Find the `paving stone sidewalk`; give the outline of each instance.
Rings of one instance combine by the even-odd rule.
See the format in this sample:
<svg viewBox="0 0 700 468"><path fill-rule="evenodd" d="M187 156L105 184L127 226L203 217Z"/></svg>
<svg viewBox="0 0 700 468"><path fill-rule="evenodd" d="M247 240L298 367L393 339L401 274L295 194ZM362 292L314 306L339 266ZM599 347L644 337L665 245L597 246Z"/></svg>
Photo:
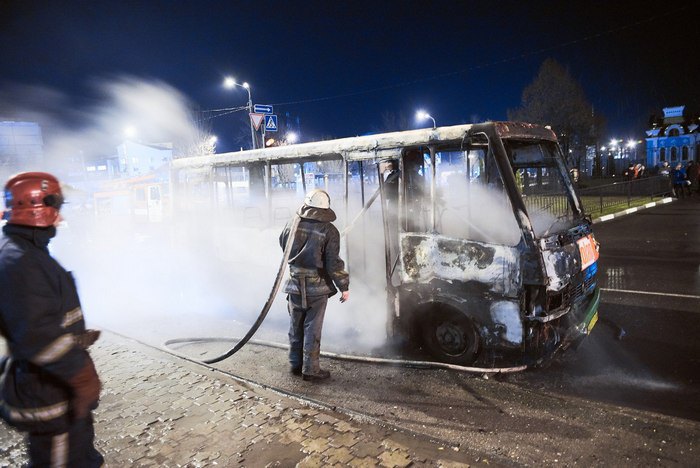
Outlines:
<svg viewBox="0 0 700 468"><path fill-rule="evenodd" d="M207 466L245 466L256 467L279 466L319 467L336 466L379 466L394 467L417 466L466 467L473 457L388 428L354 420L335 412L306 405L299 401L262 388L253 387L220 373L121 337L106 333L91 351L103 383L100 406L95 413L98 449L104 454L109 467L136 466L192 467ZM27 462L23 437L0 422L0 466L21 466Z"/></svg>

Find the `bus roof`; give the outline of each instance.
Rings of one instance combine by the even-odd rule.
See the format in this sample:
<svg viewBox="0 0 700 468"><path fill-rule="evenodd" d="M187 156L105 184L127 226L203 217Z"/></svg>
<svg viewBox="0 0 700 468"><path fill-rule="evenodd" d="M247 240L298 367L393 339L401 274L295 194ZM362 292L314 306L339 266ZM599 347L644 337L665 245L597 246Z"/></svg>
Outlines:
<svg viewBox="0 0 700 468"><path fill-rule="evenodd" d="M172 165L175 169L246 165L251 163L268 161L274 164L288 164L309 161L337 159L356 160L369 160L399 157L401 150L407 147L417 147L438 143L460 142L469 130L491 125L501 138L557 140L555 134L549 129L538 125L515 122L488 122L483 124L467 125L420 129L321 141L251 150L177 159L172 161Z"/></svg>

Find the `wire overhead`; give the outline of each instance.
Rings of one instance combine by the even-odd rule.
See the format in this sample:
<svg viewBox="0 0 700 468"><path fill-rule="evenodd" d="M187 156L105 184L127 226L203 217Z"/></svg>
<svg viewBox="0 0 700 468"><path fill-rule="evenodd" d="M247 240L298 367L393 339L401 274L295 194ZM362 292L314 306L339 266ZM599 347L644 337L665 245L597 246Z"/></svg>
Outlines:
<svg viewBox="0 0 700 468"><path fill-rule="evenodd" d="M664 17L674 15L689 8L689 6L683 6L667 12L601 32L564 42L555 45L517 54L507 58L470 66L456 71L442 73L412 80L360 91L351 92L329 96L292 101L273 103L274 106L283 106L332 100L367 94L399 88L447 77L463 74L468 72L515 61L528 57L564 48L576 44L615 34L619 32L652 22Z"/></svg>

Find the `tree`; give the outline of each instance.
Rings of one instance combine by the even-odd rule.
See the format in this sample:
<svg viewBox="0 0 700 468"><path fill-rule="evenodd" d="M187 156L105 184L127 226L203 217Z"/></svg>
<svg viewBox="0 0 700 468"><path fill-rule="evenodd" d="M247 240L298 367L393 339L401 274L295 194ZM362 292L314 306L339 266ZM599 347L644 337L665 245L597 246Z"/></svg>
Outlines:
<svg viewBox="0 0 700 468"><path fill-rule="evenodd" d="M286 187L290 187L292 183L296 181L296 170L297 164L280 164L272 167L273 174L277 175L279 185Z"/></svg>
<svg viewBox="0 0 700 468"><path fill-rule="evenodd" d="M535 80L525 88L522 94L521 107L507 111L510 120L523 121L550 126L557 135L565 155L569 158L571 164L580 169L586 146L596 143L598 135L602 132L603 120L601 116L593 111L593 106L587 99L582 87L569 73L563 66L553 59L546 59L541 66Z"/></svg>
<svg viewBox="0 0 700 468"><path fill-rule="evenodd" d="M190 108L188 131L183 132L175 137L173 143L173 158L180 158L202 156L207 156L216 153L216 143L217 139L211 134L211 121L200 117L202 113ZM198 119L194 116L200 116Z"/></svg>

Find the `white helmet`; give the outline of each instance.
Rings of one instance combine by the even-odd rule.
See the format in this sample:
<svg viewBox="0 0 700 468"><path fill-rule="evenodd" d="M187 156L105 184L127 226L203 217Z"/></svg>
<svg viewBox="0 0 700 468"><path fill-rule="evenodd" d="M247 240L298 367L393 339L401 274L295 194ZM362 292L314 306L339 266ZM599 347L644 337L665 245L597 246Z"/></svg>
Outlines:
<svg viewBox="0 0 700 468"><path fill-rule="evenodd" d="M325 191L320 189L316 189L307 193L304 200L304 204L307 206L316 208L329 209L330 207L330 198L329 194Z"/></svg>

